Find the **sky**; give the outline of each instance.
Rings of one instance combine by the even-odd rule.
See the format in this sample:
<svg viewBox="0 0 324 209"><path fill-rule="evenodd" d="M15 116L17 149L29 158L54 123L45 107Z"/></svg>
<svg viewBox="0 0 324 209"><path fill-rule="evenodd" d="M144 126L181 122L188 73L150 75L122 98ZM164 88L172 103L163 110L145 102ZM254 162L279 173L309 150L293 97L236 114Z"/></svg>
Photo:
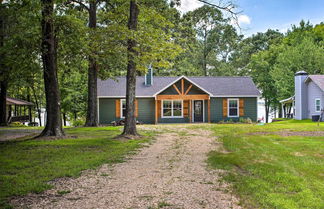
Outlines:
<svg viewBox="0 0 324 209"><path fill-rule="evenodd" d="M238 18L241 29L241 33L247 36L249 36L258 32L265 32L268 28L277 29L281 32L286 32L293 25L298 25L302 19L308 21L308 20L314 25L324 21L324 0L233 0L234 4L238 6L237 11L243 11L239 14ZM193 10L203 5L197 0L181 0L181 7L178 9L183 13ZM219 0L208 0L212 3L217 3Z"/></svg>

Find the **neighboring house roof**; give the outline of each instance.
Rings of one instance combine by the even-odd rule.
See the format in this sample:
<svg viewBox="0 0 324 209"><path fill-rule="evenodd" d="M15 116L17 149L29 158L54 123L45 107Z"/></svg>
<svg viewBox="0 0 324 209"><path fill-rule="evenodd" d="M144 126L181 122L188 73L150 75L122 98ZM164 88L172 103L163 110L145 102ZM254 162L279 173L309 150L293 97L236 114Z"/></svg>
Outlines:
<svg viewBox="0 0 324 209"><path fill-rule="evenodd" d="M6 104L9 105L20 105L31 106L35 105L32 103L24 100L8 97L6 97Z"/></svg>
<svg viewBox="0 0 324 209"><path fill-rule="evenodd" d="M144 84L145 78L144 76L138 76L136 84L136 97L153 97L157 93L176 82L182 77L190 81L199 88L200 88L211 96L245 96L256 97L260 96L260 92L258 90L250 77L184 77L186 76L171 77L153 76L154 84L151 86L147 86ZM126 77L118 77L114 80L112 79L102 80L98 79L98 97L124 97L126 93Z"/></svg>
<svg viewBox="0 0 324 209"><path fill-rule="evenodd" d="M310 81L311 79L323 92L324 90L324 75L309 75L305 81L305 83Z"/></svg>

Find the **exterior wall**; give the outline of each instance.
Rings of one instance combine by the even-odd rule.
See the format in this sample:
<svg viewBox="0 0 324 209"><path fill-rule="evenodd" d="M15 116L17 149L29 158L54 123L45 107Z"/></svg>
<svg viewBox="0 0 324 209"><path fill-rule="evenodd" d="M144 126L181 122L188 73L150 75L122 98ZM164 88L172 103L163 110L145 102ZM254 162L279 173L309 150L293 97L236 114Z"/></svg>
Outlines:
<svg viewBox="0 0 324 209"><path fill-rule="evenodd" d="M107 98L99 98L99 124L109 124L117 119L116 117L116 113L115 100L117 99Z"/></svg>
<svg viewBox="0 0 324 209"><path fill-rule="evenodd" d="M307 112L308 118L312 119L312 115L319 115L320 113L321 112L316 112L315 107L315 99L320 99L321 101L321 106L323 109L324 99L324 93L313 81L309 81L311 82L308 82L307 86L308 104L308 108Z"/></svg>
<svg viewBox="0 0 324 209"><path fill-rule="evenodd" d="M211 98L211 122L230 121L228 120L235 121L239 121L240 117L226 117L223 116L223 99L225 98L213 98L215 97ZM242 118L249 118L253 121L257 121L257 97L247 97L245 98L238 98L240 99L244 99L244 116L241 117Z"/></svg>
<svg viewBox="0 0 324 209"><path fill-rule="evenodd" d="M142 122L145 124L154 124L155 122L155 102L154 98L139 98L137 99L138 101L138 121Z"/></svg>
<svg viewBox="0 0 324 209"><path fill-rule="evenodd" d="M300 120L308 118L307 109L307 88L305 82L304 82L307 77L307 75L296 75L295 78L295 119Z"/></svg>
<svg viewBox="0 0 324 209"><path fill-rule="evenodd" d="M116 100L121 98L100 98L99 101L99 123L102 124L109 124L113 121L115 121L120 119L122 118L116 118L116 108L115 104ZM137 120L144 123L145 124L152 124L156 121L154 121L155 115L155 100L152 98L137 98L138 104L138 116Z"/></svg>
<svg viewBox="0 0 324 209"><path fill-rule="evenodd" d="M113 121L118 120L121 118L116 118L115 101L118 98L99 98L99 124L109 124ZM153 124L155 121L155 102L154 98L137 98L138 104L138 117L137 119L145 124ZM223 98L215 98L211 98L210 107L211 122L216 122L232 120L233 121L239 121L239 117L229 117L223 117ZM252 98L239 98L244 100L244 116L241 118L249 118L253 121L257 121L257 98L256 97ZM158 119L158 123L186 123L190 122L189 117L177 118L160 118ZM208 109L207 111L208 103L206 99L204 102L204 112L205 116L204 118L204 122L208 122ZM192 107L190 107L190 112L192 115Z"/></svg>

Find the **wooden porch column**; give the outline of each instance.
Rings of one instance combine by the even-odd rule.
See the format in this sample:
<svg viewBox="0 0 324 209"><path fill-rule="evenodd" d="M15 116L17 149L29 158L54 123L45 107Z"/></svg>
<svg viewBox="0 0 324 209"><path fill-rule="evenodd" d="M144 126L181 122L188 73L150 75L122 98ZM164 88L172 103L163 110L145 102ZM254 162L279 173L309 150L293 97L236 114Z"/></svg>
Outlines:
<svg viewBox="0 0 324 209"><path fill-rule="evenodd" d="M208 108L208 123L212 122L211 121L211 117L209 116L211 116L210 111L210 99L209 97L208 101L207 105L208 104L207 110Z"/></svg>
<svg viewBox="0 0 324 209"><path fill-rule="evenodd" d="M188 115L189 113L189 123L192 123L192 111L191 113L192 109L192 100L189 100Z"/></svg>
<svg viewBox="0 0 324 209"><path fill-rule="evenodd" d="M155 100L155 124L159 123L158 122L158 100Z"/></svg>

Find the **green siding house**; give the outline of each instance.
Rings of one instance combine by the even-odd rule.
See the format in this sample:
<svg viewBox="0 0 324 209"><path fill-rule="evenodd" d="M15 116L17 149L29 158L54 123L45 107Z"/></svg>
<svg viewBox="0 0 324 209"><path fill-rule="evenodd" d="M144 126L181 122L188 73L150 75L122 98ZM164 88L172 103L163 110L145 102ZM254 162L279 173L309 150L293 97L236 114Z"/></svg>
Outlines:
<svg viewBox="0 0 324 209"><path fill-rule="evenodd" d="M145 124L170 123L174 123L215 122L232 120L237 122L241 118L249 118L253 121L257 121L257 101L260 93L250 77L189 77L185 76L173 77L169 77L153 76L153 71L149 69L149 73L145 76L141 76L137 77L136 90L136 114L137 120ZM126 77L119 77L115 79L98 80L98 116L100 124L109 124L113 121L123 119L126 113L125 99L126 91Z"/></svg>

